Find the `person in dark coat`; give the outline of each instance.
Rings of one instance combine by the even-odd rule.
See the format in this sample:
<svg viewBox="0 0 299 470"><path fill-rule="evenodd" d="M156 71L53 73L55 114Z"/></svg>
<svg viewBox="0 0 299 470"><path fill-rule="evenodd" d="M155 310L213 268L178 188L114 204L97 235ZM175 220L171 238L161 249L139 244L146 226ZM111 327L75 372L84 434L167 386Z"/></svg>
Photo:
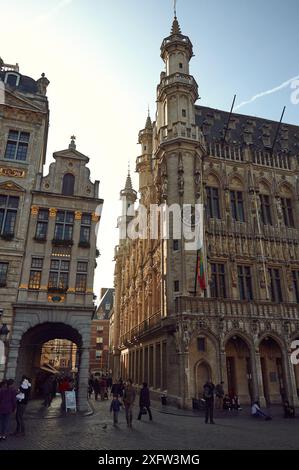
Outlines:
<svg viewBox="0 0 299 470"><path fill-rule="evenodd" d="M19 436L25 436L24 413L30 396L31 386L30 379L24 375L22 378L21 384L18 392L16 396L17 400L16 421L17 426L14 435Z"/></svg>
<svg viewBox="0 0 299 470"><path fill-rule="evenodd" d="M210 420L210 424L215 424L214 419L213 421L214 403L214 395L215 387L213 383L209 380L208 380L204 386L203 389L203 397L205 400L205 405L206 403L205 410L205 422L207 425L209 418Z"/></svg>
<svg viewBox="0 0 299 470"><path fill-rule="evenodd" d="M6 440L9 423L10 415L15 411L16 407L16 391L13 386L14 382L11 378L10 380L2 382L0 390L0 440Z"/></svg>
<svg viewBox="0 0 299 470"><path fill-rule="evenodd" d="M138 417L138 420L142 420L141 419L144 409L146 409L148 413L149 417L149 418L152 422L152 415L150 407L150 394L149 389L146 382L144 382L143 385L143 387L140 392L139 405L140 409Z"/></svg>
<svg viewBox="0 0 299 470"><path fill-rule="evenodd" d="M93 387L95 398L96 402L98 398L98 396L100 393L100 383L98 378L97 377L94 381Z"/></svg>
<svg viewBox="0 0 299 470"><path fill-rule="evenodd" d="M122 405L120 401L119 400L117 395L114 396L110 406L110 414L113 410L113 424L116 425L118 424L118 416L120 409Z"/></svg>

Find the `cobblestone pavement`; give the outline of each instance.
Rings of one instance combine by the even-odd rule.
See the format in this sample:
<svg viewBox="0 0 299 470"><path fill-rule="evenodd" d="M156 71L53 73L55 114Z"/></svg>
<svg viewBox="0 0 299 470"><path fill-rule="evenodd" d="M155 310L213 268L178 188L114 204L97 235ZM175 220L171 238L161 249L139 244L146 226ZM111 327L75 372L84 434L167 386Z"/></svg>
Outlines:
<svg viewBox="0 0 299 470"><path fill-rule="evenodd" d="M238 413L234 412L218 412L215 417L216 425L205 424L202 413L195 415L191 412L187 412L168 407L163 408L157 403L153 403L153 421L149 423L148 416L143 416L141 422L136 420L138 409L134 409L133 429L127 429L124 411L120 412L120 423L118 427L113 427L109 409L110 402L96 402L92 400L94 411L92 415L83 417L79 415L71 414L61 417L59 409L58 397L48 412L42 411L40 402L32 401L28 407L26 422L26 437L10 437L5 441L0 441L0 449L12 450L31 449L78 449L111 450L140 449L145 450L158 449L177 450L194 449L198 450L207 449L299 449L299 418L291 419L284 419L280 408L272 410L273 421L253 420L249 415L249 409L245 409ZM15 422L11 422L11 431Z"/></svg>

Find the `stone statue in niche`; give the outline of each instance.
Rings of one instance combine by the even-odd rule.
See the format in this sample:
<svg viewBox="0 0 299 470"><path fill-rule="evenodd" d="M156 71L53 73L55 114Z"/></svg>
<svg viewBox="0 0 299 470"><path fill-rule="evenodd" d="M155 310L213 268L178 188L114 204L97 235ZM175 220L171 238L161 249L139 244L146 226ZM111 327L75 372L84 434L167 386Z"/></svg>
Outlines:
<svg viewBox="0 0 299 470"><path fill-rule="evenodd" d="M231 267L231 274L232 286L235 287L237 286L237 277L238 277L237 273L237 269L235 264L232 264Z"/></svg>

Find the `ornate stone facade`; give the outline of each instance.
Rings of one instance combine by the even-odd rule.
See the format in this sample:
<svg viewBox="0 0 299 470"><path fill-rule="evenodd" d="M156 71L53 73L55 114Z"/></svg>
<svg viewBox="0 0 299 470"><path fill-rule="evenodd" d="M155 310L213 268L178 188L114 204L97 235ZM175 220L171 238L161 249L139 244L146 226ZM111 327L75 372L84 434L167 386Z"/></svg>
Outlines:
<svg viewBox="0 0 299 470"><path fill-rule="evenodd" d="M154 124L148 117L145 128L139 133L142 155L136 159L139 179L140 202L147 207L153 203L205 204L204 251L207 291L194 290L197 252L185 251L182 240L121 239L115 253L114 372L116 376L131 377L137 385L147 380L154 393L167 392L169 399L183 406L191 406L193 397L197 399L208 376L217 383L223 380L227 394L238 394L243 403L259 398L261 402L274 403L286 398L297 405L299 385L299 368L290 362L291 341L299 337L299 193L298 126L281 124L263 119L235 114L195 105L198 96L196 80L189 74L189 62L194 52L189 37L182 35L176 17L170 34L162 43L161 56L166 66L157 89L157 112Z"/></svg>
<svg viewBox="0 0 299 470"><path fill-rule="evenodd" d="M2 321L9 325L8 348L8 359L5 365L5 376L19 379L23 373L32 378L33 386L40 364L40 357L43 344L54 339L65 339L76 343L79 353L79 409L87 410L87 388L89 369L89 355L91 319L95 309L93 289L94 271L96 264L96 236L103 200L99 199L99 181L90 181L90 172L87 166L89 158L77 150L73 135L68 149L53 153L54 162L50 164L48 175L43 176L43 166L45 162L48 127L48 104L45 94L48 81L44 76L37 82L18 73L18 87L7 87L5 104L0 106L2 117L0 124L0 166L4 168L10 167L22 170L24 174L5 171L0 174L1 214L0 266L4 264L8 266L7 286L0 290L0 300L4 313ZM9 239L3 240L3 227L10 227L14 226ZM15 224L10 223L12 208L16 214ZM18 205L15 198L10 201L9 196L18 196ZM6 74L1 72L5 80Z"/></svg>

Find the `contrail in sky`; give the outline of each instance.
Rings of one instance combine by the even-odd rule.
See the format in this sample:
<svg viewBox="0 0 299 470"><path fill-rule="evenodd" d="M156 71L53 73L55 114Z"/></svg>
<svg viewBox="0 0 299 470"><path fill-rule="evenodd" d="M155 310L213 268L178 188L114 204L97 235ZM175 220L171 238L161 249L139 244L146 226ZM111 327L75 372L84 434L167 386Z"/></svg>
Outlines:
<svg viewBox="0 0 299 470"><path fill-rule="evenodd" d="M287 87L289 85L294 81L298 79L299 79L299 75L296 76L271 89L257 94L253 96L250 100L241 102L241 103L236 106L235 110L236 110L250 103L251 103L264 96L267 95L274 93L282 89Z"/></svg>
<svg viewBox="0 0 299 470"><path fill-rule="evenodd" d="M61 0L60 2L56 4L53 8L43 14L37 16L33 21L34 24L39 23L46 21L52 17L59 11L73 3L73 0Z"/></svg>

